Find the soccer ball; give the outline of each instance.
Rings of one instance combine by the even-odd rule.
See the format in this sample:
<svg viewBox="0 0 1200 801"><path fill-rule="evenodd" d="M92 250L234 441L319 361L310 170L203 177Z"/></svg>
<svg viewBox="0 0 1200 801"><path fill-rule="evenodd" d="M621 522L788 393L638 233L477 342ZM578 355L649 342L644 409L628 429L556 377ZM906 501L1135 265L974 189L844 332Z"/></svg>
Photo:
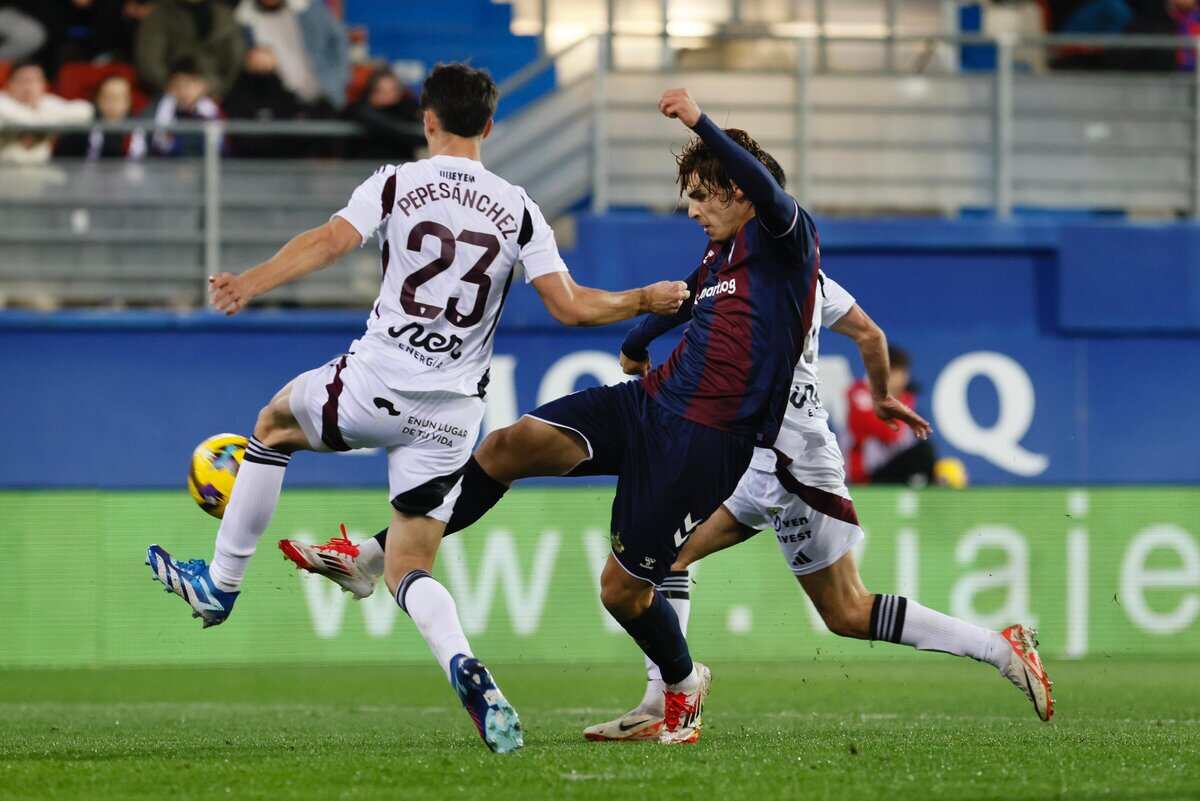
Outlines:
<svg viewBox="0 0 1200 801"><path fill-rule="evenodd" d="M193 452L188 478L188 490L201 509L216 518L222 517L233 487L247 444L247 439L241 435L227 433L212 436L203 441Z"/></svg>

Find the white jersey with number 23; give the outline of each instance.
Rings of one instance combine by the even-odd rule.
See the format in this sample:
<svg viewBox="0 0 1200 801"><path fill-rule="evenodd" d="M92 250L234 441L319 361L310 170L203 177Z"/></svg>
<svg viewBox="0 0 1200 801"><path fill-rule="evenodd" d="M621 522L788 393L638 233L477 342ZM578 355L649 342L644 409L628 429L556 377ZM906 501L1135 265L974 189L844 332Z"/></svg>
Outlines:
<svg viewBox="0 0 1200 801"><path fill-rule="evenodd" d="M523 263L526 282L567 269L558 252L554 236L537 205L521 189L488 171L480 162L466 158L441 155L398 166L383 166L355 190L346 207L335 214L350 223L366 241L377 233L381 250L382 286L367 323L366 332L349 350L368 364L389 387L409 392L435 391L482 397L486 386L496 326L519 259Z"/></svg>

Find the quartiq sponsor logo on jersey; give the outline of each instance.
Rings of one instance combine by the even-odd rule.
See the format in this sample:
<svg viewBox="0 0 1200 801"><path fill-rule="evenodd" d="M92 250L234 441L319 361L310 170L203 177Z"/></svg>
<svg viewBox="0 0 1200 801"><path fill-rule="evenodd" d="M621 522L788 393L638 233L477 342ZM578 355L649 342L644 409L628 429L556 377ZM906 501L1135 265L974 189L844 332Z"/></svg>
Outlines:
<svg viewBox="0 0 1200 801"><path fill-rule="evenodd" d="M729 279L702 289L698 295L698 300L702 300L714 297L720 294L734 294L737 290L736 279Z"/></svg>

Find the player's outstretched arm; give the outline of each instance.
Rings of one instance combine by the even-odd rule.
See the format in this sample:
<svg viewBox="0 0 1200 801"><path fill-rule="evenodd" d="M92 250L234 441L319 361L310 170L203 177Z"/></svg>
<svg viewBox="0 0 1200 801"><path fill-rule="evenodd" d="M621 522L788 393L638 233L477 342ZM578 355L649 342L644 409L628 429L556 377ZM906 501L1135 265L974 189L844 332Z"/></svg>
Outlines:
<svg viewBox="0 0 1200 801"><path fill-rule="evenodd" d="M886 335L872 319L856 303L844 316L831 326L831 330L851 338L857 345L866 369L876 416L892 430L898 430L898 421L906 423L918 438L925 439L933 432L930 424L905 404L891 395L888 390L890 367Z"/></svg>
<svg viewBox="0 0 1200 801"><path fill-rule="evenodd" d="M659 100L659 109L666 117L678 119L695 132L716 155L732 180L742 191L755 208L756 214L769 232L780 235L788 231L797 218L798 208L796 201L784 191L761 162L732 139L703 112L687 91L683 88L667 90Z"/></svg>
<svg viewBox="0 0 1200 801"><path fill-rule="evenodd" d="M252 299L282 285L329 265L346 253L362 244L362 236L351 224L338 215L325 224L297 235L268 260L238 275L224 272L209 278L212 306L228 315L235 314L249 304Z"/></svg>
<svg viewBox="0 0 1200 801"><path fill-rule="evenodd" d="M560 271L537 277L532 283L552 316L566 326L597 326L623 321L644 313L673 315L690 295L687 285L681 281L663 281L640 288L617 292L605 291L576 284L568 272Z"/></svg>
<svg viewBox="0 0 1200 801"><path fill-rule="evenodd" d="M649 372L650 364L648 349L649 344L659 336L691 319L694 306L695 294L698 288L699 268L684 281L688 291L688 297L673 315L649 315L642 318L628 334L622 344L619 355L621 367L626 374L644 376Z"/></svg>

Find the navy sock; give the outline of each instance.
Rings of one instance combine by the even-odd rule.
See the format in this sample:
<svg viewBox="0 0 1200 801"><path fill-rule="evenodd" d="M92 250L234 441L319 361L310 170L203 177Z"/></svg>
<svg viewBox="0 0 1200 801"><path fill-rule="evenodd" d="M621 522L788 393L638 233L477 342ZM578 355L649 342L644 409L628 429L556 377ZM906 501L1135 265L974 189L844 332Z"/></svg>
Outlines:
<svg viewBox="0 0 1200 801"><path fill-rule="evenodd" d="M508 486L495 480L483 470L473 456L464 468L462 490L445 530L446 536L468 527L476 522L499 501L508 490ZM373 537L385 551L388 528L384 528Z"/></svg>
<svg viewBox="0 0 1200 801"><path fill-rule="evenodd" d="M491 477L472 456L464 468L461 492L445 530L445 534L451 534L471 526L499 502L509 487Z"/></svg>
<svg viewBox="0 0 1200 801"><path fill-rule="evenodd" d="M692 673L693 663L675 611L663 595L656 590L650 607L638 618L620 623L649 658L659 667L663 681L669 685L680 682Z"/></svg>

